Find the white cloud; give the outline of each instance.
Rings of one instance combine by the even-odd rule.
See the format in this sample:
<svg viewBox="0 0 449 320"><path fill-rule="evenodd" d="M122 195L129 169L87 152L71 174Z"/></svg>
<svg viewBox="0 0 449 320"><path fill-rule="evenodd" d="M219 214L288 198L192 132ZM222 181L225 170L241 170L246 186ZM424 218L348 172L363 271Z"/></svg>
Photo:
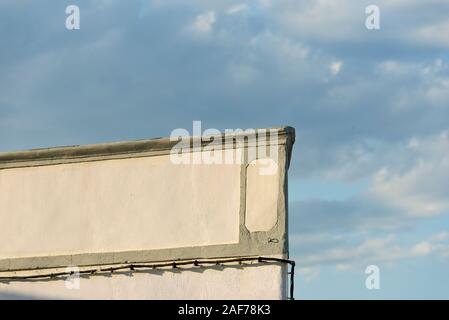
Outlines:
<svg viewBox="0 0 449 320"><path fill-rule="evenodd" d="M308 282L309 282L316 278L320 275L320 269L315 267L301 267L297 269L297 270L307 283Z"/></svg>
<svg viewBox="0 0 449 320"><path fill-rule="evenodd" d="M334 76L338 75L342 69L343 63L342 61L334 61L336 62L332 62L330 66L331 74Z"/></svg>
<svg viewBox="0 0 449 320"><path fill-rule="evenodd" d="M422 242L415 245L411 248L411 253L414 255L420 256L424 256L430 254L432 251L432 245L428 242L424 241L426 242Z"/></svg>
<svg viewBox="0 0 449 320"><path fill-rule="evenodd" d="M445 231L441 232L432 237L432 239L431 240L435 242L439 242L449 239L449 232Z"/></svg>
<svg viewBox="0 0 449 320"><path fill-rule="evenodd" d="M229 14L231 15L239 13L245 11L249 9L248 5L246 3L243 3L239 4L232 6L227 10L227 14Z"/></svg>
<svg viewBox="0 0 449 320"><path fill-rule="evenodd" d="M370 263L379 264L390 264L400 260L418 258L433 255L444 258L449 254L449 242L435 241L436 235L432 236L428 239L420 242L407 245L400 245L398 242L398 237L394 235L389 235L384 237L371 238L367 239L360 238L355 242L337 242L329 240L326 247L316 246L312 248L314 252L301 252L295 256L299 266L310 273L322 266L327 265L334 265L337 271L347 271L359 266L366 265ZM331 240L334 234L327 234ZM309 246L312 244L308 243L304 246ZM352 237L350 234L346 237Z"/></svg>
<svg viewBox="0 0 449 320"><path fill-rule="evenodd" d="M408 143L409 155L414 158L414 164L405 170L397 171L403 168L384 168L378 171L374 176L374 183L371 190L372 194L380 200L397 207L409 214L417 216L430 216L440 214L449 210L449 200L446 193L449 189L449 133L446 131L438 135L425 138L414 138Z"/></svg>
<svg viewBox="0 0 449 320"><path fill-rule="evenodd" d="M199 15L195 18L194 25L194 30L200 33L206 34L211 32L213 28L213 26L216 21L216 16L214 11L209 11L207 12Z"/></svg>
<svg viewBox="0 0 449 320"><path fill-rule="evenodd" d="M449 19L441 21L431 24L422 26L418 28L413 31L413 39L423 44L445 48L449 48L449 37L447 36L449 33Z"/></svg>
<svg viewBox="0 0 449 320"><path fill-rule="evenodd" d="M326 264L335 266L337 270L344 271L357 265L372 263L392 263L399 260L431 256L443 258L449 256L449 231L441 231L425 239L399 241L403 231L413 230L421 220L449 213L449 200L447 196L449 188L449 131L444 131L436 135L416 136L398 144L382 145L383 150L379 148L370 155L363 155L368 151L363 148L350 155L360 155L354 158L348 157L346 171L357 170L354 166L364 165L358 158L379 163L383 160L386 165L372 174L372 185L357 195L342 201L303 201L293 204L291 212L293 222L302 224L295 230L302 233L291 235L291 245L301 266L314 267Z"/></svg>
<svg viewBox="0 0 449 320"><path fill-rule="evenodd" d="M337 235L325 233L309 233L305 234L293 234L289 236L289 243L293 246L304 246L309 245L314 246L318 244L330 242L336 242L345 238L344 236L339 234Z"/></svg>
<svg viewBox="0 0 449 320"><path fill-rule="evenodd" d="M333 41L355 43L368 43L373 39L365 27L365 8L374 3L367 1L339 0L340 1L328 0L305 1L301 0L281 0L273 2L272 9L274 19L281 28L288 34L325 42ZM449 9L449 3L445 0L431 0L427 1L407 0L379 0L374 4L380 7L381 21L381 34L384 39L413 46L442 47L446 49L449 45L449 38L445 35L449 34L449 21L444 13ZM387 27L388 33L383 32Z"/></svg>
<svg viewBox="0 0 449 320"><path fill-rule="evenodd" d="M275 8L276 20L283 29L290 34L306 37L329 40L342 40L355 37L360 32L361 26L358 19L357 8L361 9L360 13L364 15L364 7L361 5L354 5L353 1L345 0L338 1L326 0L319 0L315 1L280 1Z"/></svg>
<svg viewBox="0 0 449 320"><path fill-rule="evenodd" d="M387 60L380 63L379 63L377 67L377 71L382 74L388 76L402 76L407 75L417 70L414 66L412 66L393 60Z"/></svg>
<svg viewBox="0 0 449 320"><path fill-rule="evenodd" d="M259 5L263 8L271 8L273 5L272 0L259 0Z"/></svg>
<svg viewBox="0 0 449 320"><path fill-rule="evenodd" d="M353 268L352 267L350 264L338 264L335 266L337 271L347 271Z"/></svg>
<svg viewBox="0 0 449 320"><path fill-rule="evenodd" d="M265 70L269 69L274 76L279 76L281 80L296 81L296 83L307 82L324 82L328 76L329 72L328 65L332 62L331 58L312 51L310 47L302 42L279 34L266 31L253 37L249 42L249 47L248 58L252 62L256 62L259 66Z"/></svg>
<svg viewBox="0 0 449 320"><path fill-rule="evenodd" d="M269 52L273 54L273 58L281 61L285 61L285 65L288 66L290 62L302 63L306 59L309 57L310 49L303 42L295 41L288 37L279 34L275 34L268 31L263 33L259 34L252 38L250 43L252 47L256 48L265 52Z"/></svg>
<svg viewBox="0 0 449 320"><path fill-rule="evenodd" d="M334 146L330 149L330 166L320 168L320 176L327 179L341 181L352 181L360 178L373 180L370 188L354 198L359 203L368 203L382 205L387 213L396 211L414 217L434 216L449 211L449 199L447 195L449 188L449 131L445 130L438 134L423 136L413 136L406 140L398 142L388 142L379 140L361 139L344 145Z"/></svg>
<svg viewBox="0 0 449 320"><path fill-rule="evenodd" d="M430 62L423 63L409 62L405 62L394 60L386 60L379 62L375 68L375 72L384 76L393 77L408 77L413 76L418 77L424 80L432 80L438 77L442 73L449 70L449 66L440 58L438 58Z"/></svg>
<svg viewBox="0 0 449 320"><path fill-rule="evenodd" d="M364 240L360 243L351 245L349 244L338 244L335 246L332 245L323 251L317 251L316 253L300 256L298 259L300 266L315 266L325 264L346 265L347 267L354 262L377 261L391 260L401 257L405 254L403 249L393 244L394 237L390 235L385 238L377 238Z"/></svg>
<svg viewBox="0 0 449 320"><path fill-rule="evenodd" d="M433 82L431 86L429 86L425 92L425 97L432 105L437 106L441 106L446 104L449 100L449 77L436 77Z"/></svg>

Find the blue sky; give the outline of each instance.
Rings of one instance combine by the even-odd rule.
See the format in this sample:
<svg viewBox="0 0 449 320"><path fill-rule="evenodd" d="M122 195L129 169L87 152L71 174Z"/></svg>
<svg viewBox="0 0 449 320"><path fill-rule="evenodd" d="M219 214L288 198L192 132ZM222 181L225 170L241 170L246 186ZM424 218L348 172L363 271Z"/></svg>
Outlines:
<svg viewBox="0 0 449 320"><path fill-rule="evenodd" d="M290 174L290 215L291 255L298 263L297 298L412 298L449 298L449 90L449 2L445 0L336 0L182 1L178 0L140 1L98 0L94 1L2 0L0 4L0 151L167 136L175 128L192 128L192 120L201 120L204 128L248 128L290 125L298 130ZM79 5L81 13L81 30L69 31L65 28L65 7L71 4ZM380 7L381 29L374 31L365 29L365 6L375 4ZM365 289L365 267L371 264L380 266L381 290Z"/></svg>

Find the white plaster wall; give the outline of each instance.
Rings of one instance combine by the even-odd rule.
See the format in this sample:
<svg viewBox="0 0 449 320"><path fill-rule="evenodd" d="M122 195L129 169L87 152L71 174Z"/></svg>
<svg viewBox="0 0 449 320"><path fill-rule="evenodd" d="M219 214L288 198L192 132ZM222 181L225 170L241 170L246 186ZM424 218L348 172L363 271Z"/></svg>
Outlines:
<svg viewBox="0 0 449 320"><path fill-rule="evenodd" d="M167 155L154 157L138 158L0 170L0 258L10 258L64 254L105 252L167 248L234 243L238 243L240 196L240 165L173 165Z"/></svg>
<svg viewBox="0 0 449 320"><path fill-rule="evenodd" d="M243 267L224 267L180 269L174 273L171 268L166 271L152 271L148 273L116 274L109 276L96 275L90 278L80 278L79 289L68 289L64 280L60 280L29 282L16 282L8 284L0 283L0 298L11 296L44 299L252 299L285 299L285 289L286 267L279 265L255 265Z"/></svg>
<svg viewBox="0 0 449 320"><path fill-rule="evenodd" d="M0 259L67 254L109 252L202 246L221 244L234 244L239 242L241 170L241 165L173 165L168 156L161 156L0 170ZM40 298L77 299L285 299L286 266L256 264L252 266L216 268L190 268L176 271L170 270L128 274L98 275L80 279L80 290L68 290L63 280L27 281L0 283L0 296L11 295ZM260 176L258 165L248 167L246 210L246 224L250 231L268 231L277 222L280 175Z"/></svg>
<svg viewBox="0 0 449 320"><path fill-rule="evenodd" d="M279 174L262 174L265 166L264 161L255 160L248 165L247 170L246 199L245 224L248 229L252 232L263 231L268 231L275 226L278 218L278 211L277 213L279 194Z"/></svg>

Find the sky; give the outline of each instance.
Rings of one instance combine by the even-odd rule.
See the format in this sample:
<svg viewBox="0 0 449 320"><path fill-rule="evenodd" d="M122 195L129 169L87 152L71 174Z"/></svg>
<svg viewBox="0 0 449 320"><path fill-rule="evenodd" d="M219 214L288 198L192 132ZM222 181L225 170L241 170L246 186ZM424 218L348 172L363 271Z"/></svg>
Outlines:
<svg viewBox="0 0 449 320"><path fill-rule="evenodd" d="M287 125L295 127L297 135L289 175L290 254L297 262L296 299L449 299L449 100L449 1L445 0L275 0L232 1L130 0L61 1L41 0L0 0L0 152L43 147L129 140L167 136L176 128L192 129L192 121L199 120L204 128L228 129L269 127ZM82 22L79 30L66 30L67 5L78 5ZM380 30L366 29L366 7L373 4L380 8ZM380 289L367 290L365 268L370 265L379 266Z"/></svg>

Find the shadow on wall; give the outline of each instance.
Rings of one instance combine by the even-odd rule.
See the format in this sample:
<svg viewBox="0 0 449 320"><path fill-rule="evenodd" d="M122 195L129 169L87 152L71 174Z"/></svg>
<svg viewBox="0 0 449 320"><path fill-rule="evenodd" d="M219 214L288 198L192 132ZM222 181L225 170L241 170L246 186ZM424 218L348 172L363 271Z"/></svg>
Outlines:
<svg viewBox="0 0 449 320"><path fill-rule="evenodd" d="M0 300L37 300L41 299L41 298L34 296L18 294L1 292L0 290Z"/></svg>

